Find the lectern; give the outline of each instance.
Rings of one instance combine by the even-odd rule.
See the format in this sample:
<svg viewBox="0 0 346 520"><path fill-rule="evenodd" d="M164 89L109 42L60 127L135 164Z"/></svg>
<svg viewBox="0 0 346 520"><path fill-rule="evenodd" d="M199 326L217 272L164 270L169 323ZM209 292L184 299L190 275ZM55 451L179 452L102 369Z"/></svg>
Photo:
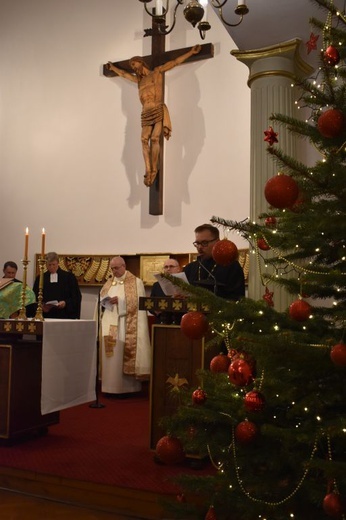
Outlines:
<svg viewBox="0 0 346 520"><path fill-rule="evenodd" d="M11 439L33 430L45 429L50 425L59 422L59 411L95 400L96 363L97 355L97 323L93 320L48 319L43 321L9 319L0 321L0 438Z"/></svg>
<svg viewBox="0 0 346 520"><path fill-rule="evenodd" d="M42 335L43 323L26 320L0 320L0 439L14 439L34 431L45 432L48 426L59 422L59 412L49 413L45 415L41 415L41 387L42 365L42 340L37 340L35 335ZM22 339L25 335L29 339Z"/></svg>
<svg viewBox="0 0 346 520"><path fill-rule="evenodd" d="M188 391L192 393L199 383L196 373L199 369L209 366L210 354L205 352L204 345L204 339L198 340L191 340L182 333L179 325L153 324L151 338L152 346L152 366L150 390L150 448L154 450L158 440L166 433L159 425L160 419L164 416L173 414L179 405L179 392ZM197 306L186 300L169 297L141 297L139 305L141 310L166 312L183 313L192 310L197 310Z"/></svg>

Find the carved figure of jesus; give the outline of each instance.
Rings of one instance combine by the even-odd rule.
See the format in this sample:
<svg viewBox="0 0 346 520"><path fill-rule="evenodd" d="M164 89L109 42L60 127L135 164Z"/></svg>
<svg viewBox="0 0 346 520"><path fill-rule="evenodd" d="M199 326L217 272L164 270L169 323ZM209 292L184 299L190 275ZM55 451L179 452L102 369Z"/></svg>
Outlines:
<svg viewBox="0 0 346 520"><path fill-rule="evenodd" d="M115 66L109 61L107 67L121 77L138 84L139 98L142 105L141 122L142 129L141 136L142 148L145 166L144 184L148 187L152 185L156 177L158 170L160 147L160 139L162 131L165 138L169 139L171 132L171 124L168 110L163 99L164 94L163 89L163 74L167 71L184 62L191 56L199 53L201 49L201 45L196 45L187 52L176 58L156 67L152 71L142 58L138 56L134 57L129 60L133 73L128 72Z"/></svg>

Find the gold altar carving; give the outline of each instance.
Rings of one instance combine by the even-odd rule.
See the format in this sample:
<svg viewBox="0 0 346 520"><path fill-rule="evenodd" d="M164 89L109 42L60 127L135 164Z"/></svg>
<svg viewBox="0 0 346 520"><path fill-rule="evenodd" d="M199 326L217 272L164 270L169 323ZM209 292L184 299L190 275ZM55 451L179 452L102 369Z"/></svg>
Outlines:
<svg viewBox="0 0 346 520"><path fill-rule="evenodd" d="M153 284L156 280L154 276L155 273L160 273L163 269L164 262L169 258L169 253L164 255L144 255L140 257L140 277L143 281L144 284L149 286Z"/></svg>
<svg viewBox="0 0 346 520"><path fill-rule="evenodd" d="M114 255L77 255L68 254L64 255L59 255L59 267L63 270L72 272L77 278L79 285L83 286L94 286L103 285L111 274L111 271L109 266L110 260ZM39 261L40 255L36 254L36 275L39 275Z"/></svg>
<svg viewBox="0 0 346 520"><path fill-rule="evenodd" d="M80 286L99 286L104 284L111 274L109 263L114 254L102 255L93 255L60 254L59 257L59 267L66 271L71 271L76 277ZM171 256L178 260L182 268L188 263L195 260L198 254L194 253L167 253L145 254L125 254L119 253L120 256L124 257L128 270L137 276L141 278L146 286L150 287L155 281L153 274L161 271L165 260ZM249 264L249 249L239 249L239 263L243 269L246 283L248 282ZM39 265L39 260L42 254L35 254L35 275L40 274Z"/></svg>

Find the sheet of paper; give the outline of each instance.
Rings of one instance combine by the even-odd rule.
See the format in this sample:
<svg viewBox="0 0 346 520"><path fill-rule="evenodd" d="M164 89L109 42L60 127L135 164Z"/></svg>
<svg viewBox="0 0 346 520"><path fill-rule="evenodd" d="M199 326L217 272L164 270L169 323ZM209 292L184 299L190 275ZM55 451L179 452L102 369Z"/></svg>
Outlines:
<svg viewBox="0 0 346 520"><path fill-rule="evenodd" d="M153 275L157 281L158 281L163 291L166 296L176 296L174 295L179 294L183 293L182 289L180 287L176 286L169 280L163 277L162 274L158 273ZM180 272L182 273L171 274L173 276L180 279L186 283L189 283L186 276L184 272Z"/></svg>
<svg viewBox="0 0 346 520"><path fill-rule="evenodd" d="M106 296L100 300L100 302L101 306L108 310L112 311L113 309L113 304L110 303L111 296Z"/></svg>

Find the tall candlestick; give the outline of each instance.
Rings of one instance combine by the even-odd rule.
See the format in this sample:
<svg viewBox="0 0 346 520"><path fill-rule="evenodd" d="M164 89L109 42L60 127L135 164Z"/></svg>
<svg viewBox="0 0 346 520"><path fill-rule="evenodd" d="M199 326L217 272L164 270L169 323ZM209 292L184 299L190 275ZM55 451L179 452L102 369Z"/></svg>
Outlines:
<svg viewBox="0 0 346 520"><path fill-rule="evenodd" d="M24 256L24 260L27 260L28 258L28 251L29 235L29 231L28 227L26 227L25 236L25 243Z"/></svg>
<svg viewBox="0 0 346 520"><path fill-rule="evenodd" d="M42 228L42 238L41 253L41 257L44 258L45 252L45 228Z"/></svg>

